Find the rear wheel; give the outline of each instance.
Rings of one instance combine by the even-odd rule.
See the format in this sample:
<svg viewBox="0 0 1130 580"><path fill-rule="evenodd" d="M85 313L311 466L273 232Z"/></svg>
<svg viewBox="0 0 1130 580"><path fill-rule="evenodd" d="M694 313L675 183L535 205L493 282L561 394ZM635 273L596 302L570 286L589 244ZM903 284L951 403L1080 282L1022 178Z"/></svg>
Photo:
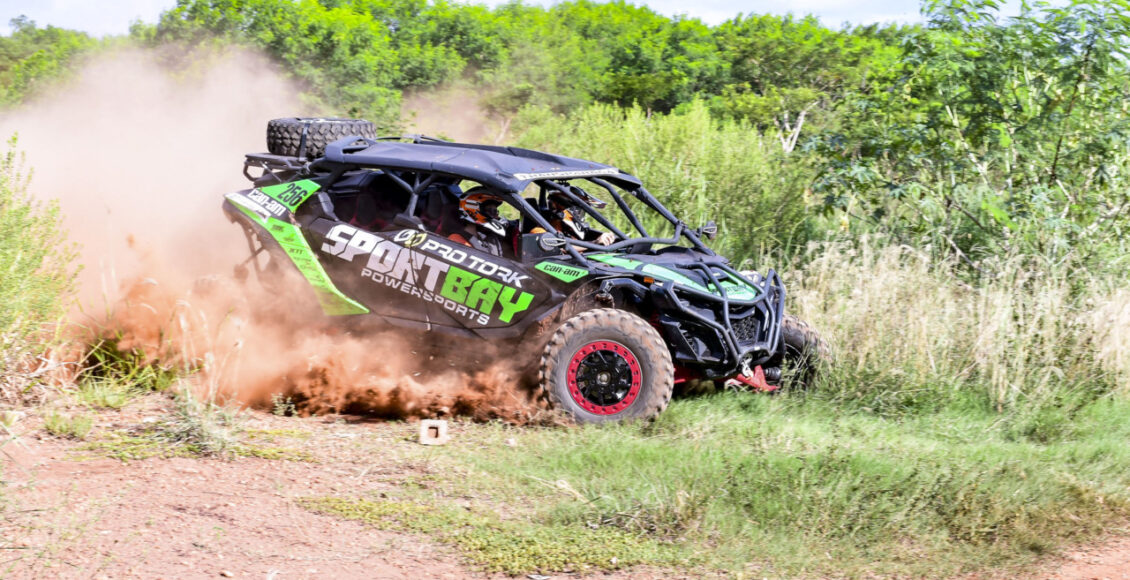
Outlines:
<svg viewBox="0 0 1130 580"><path fill-rule="evenodd" d="M636 315L616 309L598 309L583 312L567 320L553 334L543 352L539 376L541 385L553 406L568 412L578 423L600 423L653 418L665 409L670 400L673 388L673 367L669 352L657 331Z"/></svg>
<svg viewBox="0 0 1130 580"><path fill-rule="evenodd" d="M372 139L376 137L374 123L365 120L336 118L306 118L296 117L275 119L268 122L267 135L268 151L273 154L313 159L324 155L326 145L345 137L354 136L363 137Z"/></svg>

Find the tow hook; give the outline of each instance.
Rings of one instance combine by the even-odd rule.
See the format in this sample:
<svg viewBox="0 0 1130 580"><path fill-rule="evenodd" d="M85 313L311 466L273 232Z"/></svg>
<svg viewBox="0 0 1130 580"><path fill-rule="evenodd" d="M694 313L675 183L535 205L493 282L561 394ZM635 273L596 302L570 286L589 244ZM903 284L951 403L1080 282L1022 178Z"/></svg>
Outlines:
<svg viewBox="0 0 1130 580"><path fill-rule="evenodd" d="M775 385L771 385L767 382L765 373L761 366L759 365L751 369L749 365L749 359L747 358L742 360L742 372L726 382L727 386L743 387L747 387L757 391L766 392L776 392L780 387Z"/></svg>

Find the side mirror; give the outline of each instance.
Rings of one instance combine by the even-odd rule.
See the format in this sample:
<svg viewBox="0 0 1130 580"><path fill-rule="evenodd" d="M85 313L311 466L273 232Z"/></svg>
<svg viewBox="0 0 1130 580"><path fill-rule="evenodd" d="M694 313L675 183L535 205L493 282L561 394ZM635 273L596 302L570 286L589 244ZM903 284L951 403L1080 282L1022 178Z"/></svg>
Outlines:
<svg viewBox="0 0 1130 580"><path fill-rule="evenodd" d="M540 234L524 234L520 235L519 250L520 256L522 260L526 260L559 255L565 252L563 249L567 242L555 234L544 233Z"/></svg>
<svg viewBox="0 0 1130 580"><path fill-rule="evenodd" d="M699 237L705 237L710 240L713 240L717 234L717 226L714 220L709 220L706 224L699 228L696 232Z"/></svg>
<svg viewBox="0 0 1130 580"><path fill-rule="evenodd" d="M564 247L567 242L568 241L559 234L544 233L538 237L538 244L543 250L548 251Z"/></svg>

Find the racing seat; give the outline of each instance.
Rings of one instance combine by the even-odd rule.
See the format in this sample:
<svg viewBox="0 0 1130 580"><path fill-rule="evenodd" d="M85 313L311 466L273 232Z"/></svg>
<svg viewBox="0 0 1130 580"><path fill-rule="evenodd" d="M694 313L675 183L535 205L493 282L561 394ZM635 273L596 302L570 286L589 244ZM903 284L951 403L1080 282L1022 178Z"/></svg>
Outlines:
<svg viewBox="0 0 1130 580"><path fill-rule="evenodd" d="M348 223L369 231L382 231L392 223L394 217L407 207L409 195L382 173L369 172L357 184L357 191Z"/></svg>
<svg viewBox="0 0 1130 580"><path fill-rule="evenodd" d="M422 193L418 207L417 216L428 230L444 237L461 229L459 210L459 202L462 191L458 185L451 184L429 188Z"/></svg>

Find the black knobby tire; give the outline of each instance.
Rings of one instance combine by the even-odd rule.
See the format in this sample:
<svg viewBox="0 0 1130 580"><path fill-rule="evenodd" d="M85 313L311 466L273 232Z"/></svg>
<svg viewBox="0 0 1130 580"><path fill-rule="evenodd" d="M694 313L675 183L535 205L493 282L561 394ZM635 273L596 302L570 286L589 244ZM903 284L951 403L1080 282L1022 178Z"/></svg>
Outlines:
<svg viewBox="0 0 1130 580"><path fill-rule="evenodd" d="M818 374L823 366L831 364L832 360L831 350L828 344L813 327L794 315L785 315L782 320L781 330L782 355L786 365L793 369L792 379L789 385L804 388L812 387Z"/></svg>
<svg viewBox="0 0 1130 580"><path fill-rule="evenodd" d="M670 353L657 331L640 317L625 311L606 308L586 311L566 320L552 335L542 354L539 375L540 384L553 407L567 412L579 423L601 423L654 418L668 406L673 390L673 366Z"/></svg>
<svg viewBox="0 0 1130 580"><path fill-rule="evenodd" d="M306 118L296 117L275 119L268 122L267 133L267 143L269 152L273 154L313 159L324 155L326 145L345 137L354 136L376 139L375 127L373 123L364 120L337 118ZM302 151L304 137L306 150Z"/></svg>

